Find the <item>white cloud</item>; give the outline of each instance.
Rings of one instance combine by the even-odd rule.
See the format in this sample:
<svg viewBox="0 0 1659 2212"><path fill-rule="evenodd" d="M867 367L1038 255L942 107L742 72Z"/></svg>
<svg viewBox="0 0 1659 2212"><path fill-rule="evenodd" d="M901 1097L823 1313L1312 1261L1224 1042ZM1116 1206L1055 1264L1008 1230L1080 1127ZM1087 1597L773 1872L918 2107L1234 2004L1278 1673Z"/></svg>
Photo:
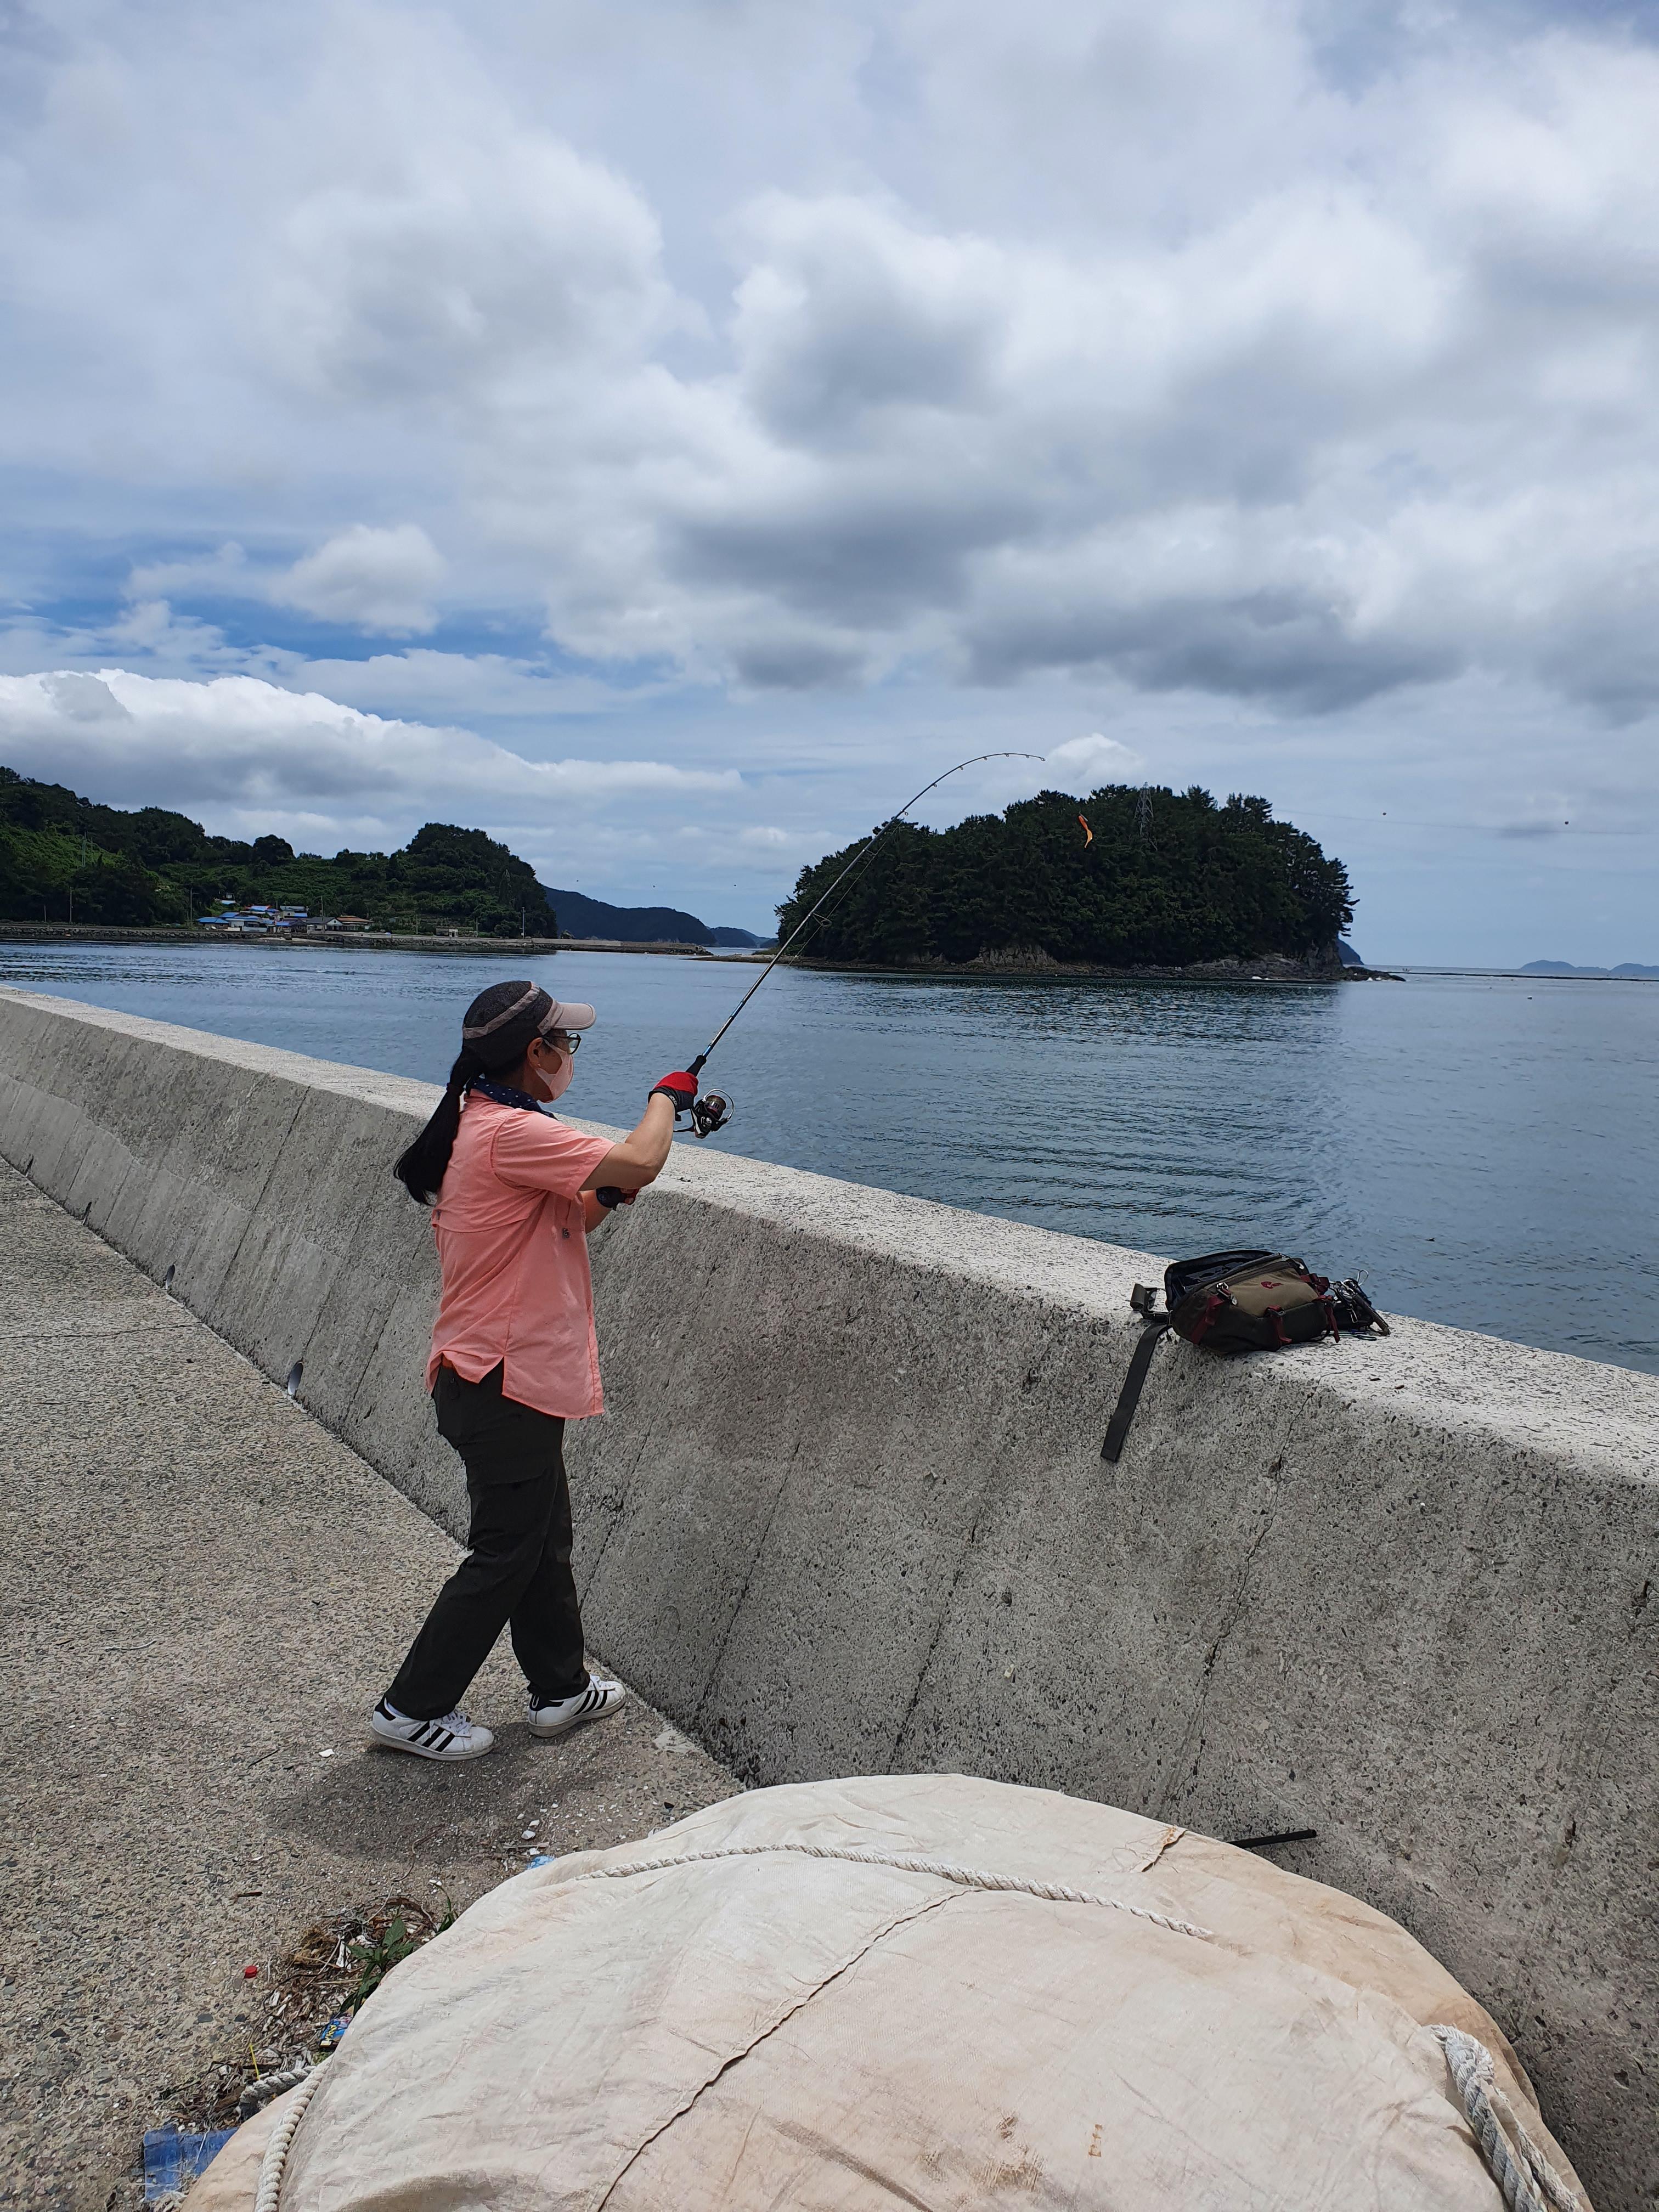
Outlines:
<svg viewBox="0 0 1659 2212"><path fill-rule="evenodd" d="M653 213L626 183L545 132L513 128L489 92L434 82L416 38L394 69L394 87L415 104L422 125L411 131L406 110L384 91L352 125L330 175L281 211L272 243L264 334L274 360L325 399L428 402L451 410L474 392L510 395L525 381L631 359L673 319L673 297L659 272L659 234Z"/></svg>
<svg viewBox="0 0 1659 2212"><path fill-rule="evenodd" d="M173 613L173 600L249 601L295 609L325 622L378 635L423 635L437 626L438 615L432 603L449 568L422 526L407 523L390 527L355 524L337 531L315 549L286 566L250 558L243 546L234 540L222 542L210 556L134 565L123 591L129 609L107 633L114 641L155 651L184 647L185 626L191 619Z"/></svg>
<svg viewBox="0 0 1659 2212"><path fill-rule="evenodd" d="M464 729L382 719L313 693L295 693L249 676L224 677L204 682L149 678L118 669L0 677L0 757L19 771L73 783L115 805L173 804L261 821L302 816L319 822L370 813L381 821L416 823L423 809L470 821L542 830L617 805L732 796L742 788L736 770L690 769L651 760L531 760Z"/></svg>
<svg viewBox="0 0 1659 2212"><path fill-rule="evenodd" d="M100 634L106 645L133 653L194 665L225 659L222 634L216 627L190 616L179 616L166 599L140 598L130 604Z"/></svg>
<svg viewBox="0 0 1659 2212"><path fill-rule="evenodd" d="M1097 732L1052 746L1047 756L1042 779L1054 788L1085 793L1106 785L1139 780L1146 766L1143 755L1121 742Z"/></svg>
<svg viewBox="0 0 1659 2212"><path fill-rule="evenodd" d="M994 398L994 370L1006 320L1007 258L984 241L918 234L867 201L846 195L805 202L778 193L752 208L744 226L753 259L737 290L732 333L747 398L759 421L784 441L842 450L892 410L989 408Z"/></svg>
<svg viewBox="0 0 1659 2212"><path fill-rule="evenodd" d="M559 720L580 717L612 720L649 706L665 695L665 684L635 684L624 690L593 672L558 672L526 658L485 653L467 654L416 646L400 652L379 652L364 659L309 658L289 653L266 652L261 673L278 677L287 689L324 691L331 699L380 714L425 720L501 720L546 727Z"/></svg>
<svg viewBox="0 0 1659 2212"><path fill-rule="evenodd" d="M375 632L398 634L424 633L437 626L431 599L443 581L447 566L422 528L413 523L386 528L356 525L339 532L271 583L269 596L278 604L292 606L322 618Z"/></svg>

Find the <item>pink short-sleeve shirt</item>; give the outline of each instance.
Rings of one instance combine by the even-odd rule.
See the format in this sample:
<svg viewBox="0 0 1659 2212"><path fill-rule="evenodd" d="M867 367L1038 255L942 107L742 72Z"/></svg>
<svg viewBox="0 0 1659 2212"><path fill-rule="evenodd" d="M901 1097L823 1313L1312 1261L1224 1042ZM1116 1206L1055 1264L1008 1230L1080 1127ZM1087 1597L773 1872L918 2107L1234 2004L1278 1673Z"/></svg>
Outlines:
<svg viewBox="0 0 1659 2212"><path fill-rule="evenodd" d="M442 1285L426 1377L430 1390L441 1362L475 1382L502 1364L504 1396L550 1415L570 1419L598 1414L603 1408L581 1187L612 1147L608 1140L583 1135L550 1115L502 1105L469 1093L433 1218Z"/></svg>

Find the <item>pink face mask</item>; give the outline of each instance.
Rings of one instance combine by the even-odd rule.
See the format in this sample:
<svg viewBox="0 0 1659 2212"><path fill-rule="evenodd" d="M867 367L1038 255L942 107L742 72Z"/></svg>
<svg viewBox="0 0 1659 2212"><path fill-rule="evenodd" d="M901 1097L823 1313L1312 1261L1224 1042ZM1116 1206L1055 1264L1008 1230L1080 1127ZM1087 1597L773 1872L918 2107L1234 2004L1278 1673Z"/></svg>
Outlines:
<svg viewBox="0 0 1659 2212"><path fill-rule="evenodd" d="M550 1072L544 1069L538 1071L540 1079L545 1087L550 1101L558 1099L570 1085L574 1073L574 1054L561 1051L557 1068Z"/></svg>

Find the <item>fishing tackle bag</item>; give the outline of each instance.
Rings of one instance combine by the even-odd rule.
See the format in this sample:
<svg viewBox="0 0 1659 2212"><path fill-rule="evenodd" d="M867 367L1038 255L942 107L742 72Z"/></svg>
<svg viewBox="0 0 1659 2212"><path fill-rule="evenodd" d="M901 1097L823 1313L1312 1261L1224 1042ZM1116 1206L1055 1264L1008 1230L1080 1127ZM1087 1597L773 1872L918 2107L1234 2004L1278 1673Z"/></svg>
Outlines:
<svg viewBox="0 0 1659 2212"><path fill-rule="evenodd" d="M1103 1446L1103 1458L1114 1464L1119 1458L1158 1341L1170 1328L1194 1345L1224 1354L1282 1348L1348 1331L1371 1329L1386 1335L1389 1328L1354 1278L1334 1283L1310 1271L1302 1260L1267 1250L1238 1249L1172 1262L1164 1273L1165 1310L1158 1311L1156 1286L1135 1285L1130 1302L1147 1326L1133 1355Z"/></svg>

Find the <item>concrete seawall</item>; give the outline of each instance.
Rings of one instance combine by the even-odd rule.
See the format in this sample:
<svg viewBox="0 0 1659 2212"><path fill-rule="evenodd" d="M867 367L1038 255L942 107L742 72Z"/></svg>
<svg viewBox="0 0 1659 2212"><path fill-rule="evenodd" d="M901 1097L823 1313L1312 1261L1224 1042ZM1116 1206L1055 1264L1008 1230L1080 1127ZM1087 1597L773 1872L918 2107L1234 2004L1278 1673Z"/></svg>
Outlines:
<svg viewBox="0 0 1659 2212"><path fill-rule="evenodd" d="M1121 1466L1102 1464L1099 1440L1133 1344L1127 1293L1160 1265L1144 1255L685 1146L655 1189L594 1240L610 1415L572 1432L582 1577L593 1641L659 1706L752 1780L896 1768L957 1768L1093 1796L1226 1837L1316 1829L1280 1860L1401 1917L1504 2023L1603 2212L1636 2212L1658 2187L1659 1940L1652 1911L1659 1791L1651 1742L1659 1614L1659 1381L1409 1321L1392 1338L1222 1363L1175 1342L1162 1348ZM439 1521L459 1528L458 1468L434 1434L418 1380L436 1281L427 1223L389 1179L388 1163L436 1095L426 1086L15 991L0 991L0 1152L174 1292L302 1401Z"/></svg>

